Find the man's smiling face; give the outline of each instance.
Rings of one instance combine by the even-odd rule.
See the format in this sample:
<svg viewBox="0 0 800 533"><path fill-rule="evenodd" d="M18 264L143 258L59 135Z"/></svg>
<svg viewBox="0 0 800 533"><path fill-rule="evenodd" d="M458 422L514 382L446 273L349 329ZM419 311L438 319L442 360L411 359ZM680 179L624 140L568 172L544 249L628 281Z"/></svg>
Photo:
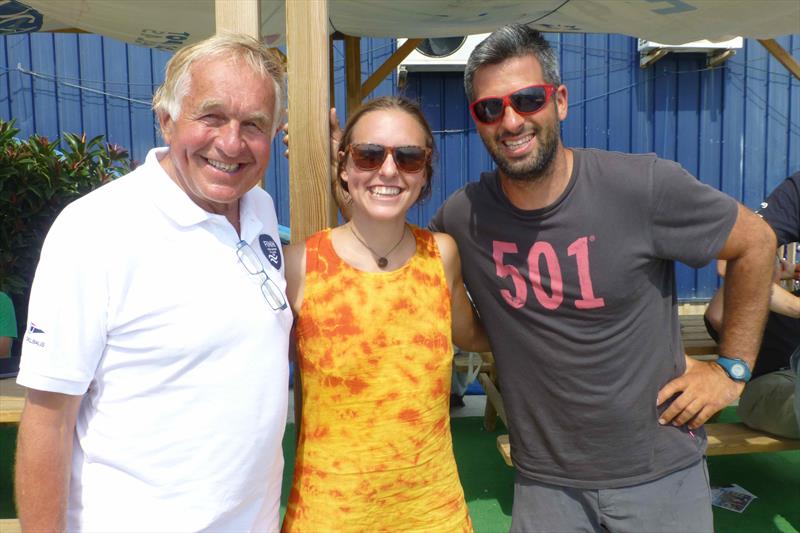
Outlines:
<svg viewBox="0 0 800 533"><path fill-rule="evenodd" d="M225 57L214 57L199 61L191 67L189 90L182 100L180 116L174 120L168 116L159 117L164 138L169 146L169 154L160 162L167 173L195 203L207 211L224 215L238 207L238 200L248 191L262 181L270 156L275 96L272 81L262 77L244 62Z"/></svg>
<svg viewBox="0 0 800 533"><path fill-rule="evenodd" d="M510 105L504 109L501 120L494 124L486 124L476 121L476 127L487 149L504 176L513 180L532 181L545 174L554 158L560 142L559 123L566 118L567 102L567 91L563 85L558 87L543 109L532 115L520 115ZM483 66L476 71L473 83L476 100L488 97L501 97L528 86L546 83L540 63L532 54L520 57L512 57L498 64Z"/></svg>

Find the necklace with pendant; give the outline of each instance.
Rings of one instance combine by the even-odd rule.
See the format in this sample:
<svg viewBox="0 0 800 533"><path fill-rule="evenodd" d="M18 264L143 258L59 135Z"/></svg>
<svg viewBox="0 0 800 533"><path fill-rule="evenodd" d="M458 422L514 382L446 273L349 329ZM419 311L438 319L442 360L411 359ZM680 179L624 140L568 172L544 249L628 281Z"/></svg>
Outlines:
<svg viewBox="0 0 800 533"><path fill-rule="evenodd" d="M389 251L384 254L379 254L360 237L351 224L347 224L348 227L353 235L361 244L371 252L375 259L377 266L383 270L388 264L388 257L400 244L404 239L406 232L406 227L404 224L403 232L400 239L397 242Z"/></svg>

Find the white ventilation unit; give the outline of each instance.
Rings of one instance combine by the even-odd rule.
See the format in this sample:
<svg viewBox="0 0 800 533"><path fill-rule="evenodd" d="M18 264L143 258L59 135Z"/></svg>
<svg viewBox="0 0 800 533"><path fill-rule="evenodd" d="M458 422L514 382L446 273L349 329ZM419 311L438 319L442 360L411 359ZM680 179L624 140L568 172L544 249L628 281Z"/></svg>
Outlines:
<svg viewBox="0 0 800 533"><path fill-rule="evenodd" d="M477 34L475 35L425 39L400 63L399 68L409 71L458 71L463 69L474 47L486 38L489 34ZM405 43L406 39L397 39L397 47Z"/></svg>
<svg viewBox="0 0 800 533"><path fill-rule="evenodd" d="M703 40L677 45L664 44L646 40L638 39L638 50L640 54L640 68L646 68L669 52L682 53L705 53L708 57L707 66L716 66L736 53L736 49L741 49L743 45L743 37L737 37L731 40L716 42Z"/></svg>

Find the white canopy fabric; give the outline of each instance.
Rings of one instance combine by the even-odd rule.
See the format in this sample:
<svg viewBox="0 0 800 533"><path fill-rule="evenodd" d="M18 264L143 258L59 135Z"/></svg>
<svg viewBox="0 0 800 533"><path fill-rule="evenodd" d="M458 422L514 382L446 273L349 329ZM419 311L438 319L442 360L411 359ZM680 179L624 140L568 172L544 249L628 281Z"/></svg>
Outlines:
<svg viewBox="0 0 800 533"><path fill-rule="evenodd" d="M542 31L626 34L665 44L680 44L698 40L725 41L737 36L766 39L800 32L800 1L795 0L399 0L329 0L329 30L355 36L388 37L447 37L488 32L504 24L515 22L526 23ZM173 50L184 44L201 40L215 32L214 0L22 0L0 0L0 33L74 28L150 47ZM269 45L282 44L285 36L285 0L261 0L261 35Z"/></svg>

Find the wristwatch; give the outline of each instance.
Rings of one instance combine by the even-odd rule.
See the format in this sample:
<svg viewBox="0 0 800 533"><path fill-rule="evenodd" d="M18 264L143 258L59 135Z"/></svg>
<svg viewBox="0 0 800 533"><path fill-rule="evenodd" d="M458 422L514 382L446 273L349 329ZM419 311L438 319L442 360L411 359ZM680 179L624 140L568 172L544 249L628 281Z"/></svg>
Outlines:
<svg viewBox="0 0 800 533"><path fill-rule="evenodd" d="M728 375L734 381L745 383L749 381L751 377L751 372L747 363L743 360L739 358L731 358L723 356L719 356L715 361Z"/></svg>

